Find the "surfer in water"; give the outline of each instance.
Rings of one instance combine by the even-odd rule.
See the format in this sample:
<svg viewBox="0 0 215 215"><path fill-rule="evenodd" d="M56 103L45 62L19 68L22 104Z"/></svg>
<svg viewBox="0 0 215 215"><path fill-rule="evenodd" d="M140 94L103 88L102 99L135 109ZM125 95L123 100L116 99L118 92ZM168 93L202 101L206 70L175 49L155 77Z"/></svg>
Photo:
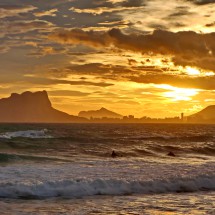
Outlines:
<svg viewBox="0 0 215 215"><path fill-rule="evenodd" d="M166 155L174 157L177 156L171 151Z"/></svg>
<svg viewBox="0 0 215 215"><path fill-rule="evenodd" d="M113 149L111 156L113 158L117 157L118 155L117 154Z"/></svg>

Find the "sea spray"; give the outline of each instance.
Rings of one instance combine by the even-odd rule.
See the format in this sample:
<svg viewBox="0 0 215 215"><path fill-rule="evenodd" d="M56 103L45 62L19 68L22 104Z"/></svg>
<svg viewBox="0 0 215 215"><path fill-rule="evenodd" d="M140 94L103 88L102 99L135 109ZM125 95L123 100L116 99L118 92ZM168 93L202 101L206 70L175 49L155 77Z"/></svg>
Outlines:
<svg viewBox="0 0 215 215"><path fill-rule="evenodd" d="M33 198L37 199L46 198L60 197L73 198L77 198L96 195L117 195L140 194L156 194L165 193L186 192L209 191L215 191L215 175L210 176L199 176L196 178L177 178L166 180L137 181L121 180L110 179L106 180L102 179L87 180L85 179L50 181L38 181L22 183L12 183L10 182L0 183L0 198Z"/></svg>
<svg viewBox="0 0 215 215"><path fill-rule="evenodd" d="M11 132L7 132L0 134L0 138L5 139L10 139L19 137L28 138L36 139L39 138L52 138L52 136L48 134L48 130L47 129L44 129L40 130L33 130L19 131Z"/></svg>

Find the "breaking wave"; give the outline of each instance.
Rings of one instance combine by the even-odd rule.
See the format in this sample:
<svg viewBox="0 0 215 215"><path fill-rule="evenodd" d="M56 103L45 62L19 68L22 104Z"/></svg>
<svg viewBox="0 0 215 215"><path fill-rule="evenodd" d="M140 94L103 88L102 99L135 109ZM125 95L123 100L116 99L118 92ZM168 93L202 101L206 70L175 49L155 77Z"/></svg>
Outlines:
<svg viewBox="0 0 215 215"><path fill-rule="evenodd" d="M8 132L0 134L0 138L5 139L10 139L19 137L28 138L36 139L41 138L52 138L52 136L48 134L48 130L47 129L43 129L41 130L30 130L22 131Z"/></svg>
<svg viewBox="0 0 215 215"><path fill-rule="evenodd" d="M165 193L186 192L209 191L215 191L215 175L210 176L200 176L193 178L175 178L167 180L137 181L120 180L110 179L106 180L102 179L86 180L82 179L70 180L35 182L25 182L18 183L6 182L0 184L0 198L13 198L36 199L43 199L56 197L73 198L79 198L87 196L102 195L118 195L141 194L156 194Z"/></svg>

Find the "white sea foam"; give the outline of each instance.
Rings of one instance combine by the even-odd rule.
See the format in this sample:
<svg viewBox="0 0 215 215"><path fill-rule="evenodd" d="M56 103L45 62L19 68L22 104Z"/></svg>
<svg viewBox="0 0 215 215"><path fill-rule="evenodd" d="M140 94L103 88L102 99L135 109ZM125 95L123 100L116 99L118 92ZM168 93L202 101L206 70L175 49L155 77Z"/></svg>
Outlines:
<svg viewBox="0 0 215 215"><path fill-rule="evenodd" d="M128 161L121 160L113 161L100 161L76 161L71 163L63 164L21 164L4 167L0 167L0 191L0 197L9 198L47 198L58 197L75 198L98 195L115 195L138 194L155 194L164 193L187 192L210 191L215 191L215 185L214 162L208 162L205 164L195 164L191 165L185 164L162 164L150 162Z"/></svg>
<svg viewBox="0 0 215 215"><path fill-rule="evenodd" d="M48 134L48 130L47 129L43 129L41 130L30 130L22 131L8 132L0 134L0 138L6 139L10 139L18 137L30 138L34 139L39 138L52 138L52 136Z"/></svg>
<svg viewBox="0 0 215 215"><path fill-rule="evenodd" d="M177 178L171 180L139 181L119 180L111 179L107 180L101 179L88 180L84 179L51 181L47 181L41 182L41 181L25 183L8 183L8 182L0 184L0 197L9 198L43 198L62 197L73 198L97 195L115 195L138 194L154 194L176 192L192 192L205 190L210 191L215 191L215 175L209 177L201 176L197 178Z"/></svg>

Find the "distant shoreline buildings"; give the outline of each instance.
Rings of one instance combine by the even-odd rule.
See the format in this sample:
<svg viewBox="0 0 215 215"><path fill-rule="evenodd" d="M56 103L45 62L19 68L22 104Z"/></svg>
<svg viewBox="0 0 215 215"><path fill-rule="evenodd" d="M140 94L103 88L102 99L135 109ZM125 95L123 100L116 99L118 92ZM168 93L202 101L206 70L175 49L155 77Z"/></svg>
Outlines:
<svg viewBox="0 0 215 215"><path fill-rule="evenodd" d="M46 91L40 91L34 93L30 92L26 92L19 94L13 93L9 98L0 99L0 123L206 123L215 124L215 105L209 106L197 113L190 116L185 116L185 114L181 112L180 116L173 117L159 118L153 118L145 116L136 119L134 115L123 116L119 114L104 108L97 110L85 111L81 111L78 116L74 116L58 110L53 108Z"/></svg>

